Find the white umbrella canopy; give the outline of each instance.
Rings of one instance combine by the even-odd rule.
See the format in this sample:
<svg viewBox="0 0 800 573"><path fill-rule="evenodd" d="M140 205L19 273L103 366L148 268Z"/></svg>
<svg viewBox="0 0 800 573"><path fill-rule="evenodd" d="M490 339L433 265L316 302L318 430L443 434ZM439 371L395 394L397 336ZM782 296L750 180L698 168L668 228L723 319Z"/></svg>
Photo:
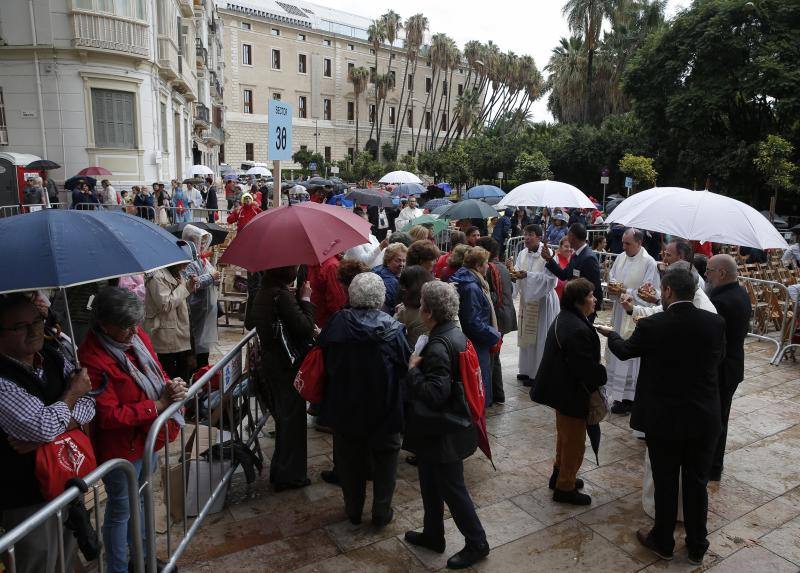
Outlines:
<svg viewBox="0 0 800 573"><path fill-rule="evenodd" d="M244 173L247 175L259 175L263 177L268 177L272 175L271 171L265 167L261 166L254 166L250 168Z"/></svg>
<svg viewBox="0 0 800 573"><path fill-rule="evenodd" d="M566 183L556 181L545 180L526 183L515 188L506 195L496 206L500 208L511 206L546 207L550 209L559 208L581 208L594 209L595 205L584 193L577 188Z"/></svg>
<svg viewBox="0 0 800 573"><path fill-rule="evenodd" d="M752 247L760 249L788 248L788 244L778 231L761 213L741 201L708 191L693 191L681 187L654 188L640 192L623 201L606 220L606 223L616 223L652 231L667 233L684 239Z"/></svg>
<svg viewBox="0 0 800 573"><path fill-rule="evenodd" d="M210 175L214 175L214 171L208 167L203 165L192 165L187 171L186 177L188 178L196 176Z"/></svg>
<svg viewBox="0 0 800 573"><path fill-rule="evenodd" d="M392 184L413 183L422 184L422 181L415 175L409 172L400 170L391 172L383 176L379 181L379 183Z"/></svg>

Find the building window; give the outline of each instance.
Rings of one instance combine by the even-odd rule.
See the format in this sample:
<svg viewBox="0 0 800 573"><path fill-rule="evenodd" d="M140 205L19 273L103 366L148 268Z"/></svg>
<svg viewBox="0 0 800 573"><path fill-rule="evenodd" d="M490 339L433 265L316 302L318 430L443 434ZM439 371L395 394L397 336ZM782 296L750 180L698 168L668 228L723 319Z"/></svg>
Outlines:
<svg viewBox="0 0 800 573"><path fill-rule="evenodd" d="M162 152L168 152L168 142L167 119L167 106L165 102L160 102L161 138L161 142ZM2 102L2 96L0 93L0 106ZM0 116L2 113L0 111ZM0 140L1 143L1 137Z"/></svg>
<svg viewBox="0 0 800 573"><path fill-rule="evenodd" d="M271 28L271 30L270 32L272 36L280 36L281 34L280 29L276 28Z"/></svg>
<svg viewBox="0 0 800 573"><path fill-rule="evenodd" d="M326 162L330 163L331 161L331 147L329 146L325 146L324 149L324 158Z"/></svg>
<svg viewBox="0 0 800 573"><path fill-rule="evenodd" d="M413 109L409 109L408 111L407 109L407 125L408 127L413 129Z"/></svg>
<svg viewBox="0 0 800 573"><path fill-rule="evenodd" d="M445 79L442 83L442 95L445 96L448 94L448 89L447 82Z"/></svg>
<svg viewBox="0 0 800 573"><path fill-rule="evenodd" d="M355 47L354 44L347 44L347 47L348 51L355 51Z"/></svg>
<svg viewBox="0 0 800 573"><path fill-rule="evenodd" d="M248 44L242 44L242 65L252 65L252 46Z"/></svg>
<svg viewBox="0 0 800 573"><path fill-rule="evenodd" d="M376 112L376 108L375 104L370 104L369 107L369 119L370 123L374 123L375 121Z"/></svg>
<svg viewBox="0 0 800 573"><path fill-rule="evenodd" d="M306 96L299 96L298 105L298 118L307 118L307 108L306 103L307 99Z"/></svg>
<svg viewBox="0 0 800 573"><path fill-rule="evenodd" d="M389 111L389 125L395 125L396 119L396 109L394 106L390 106Z"/></svg>
<svg viewBox="0 0 800 573"><path fill-rule="evenodd" d="M443 112L441 120L440 131L447 131L448 127L447 114Z"/></svg>
<svg viewBox="0 0 800 573"><path fill-rule="evenodd" d="M302 33L298 33L297 36L297 40L300 41L306 41L306 34Z"/></svg>
<svg viewBox="0 0 800 573"><path fill-rule="evenodd" d="M352 161L354 158L355 151L354 148L350 147L347 150L347 154L349 159Z"/></svg>
<svg viewBox="0 0 800 573"><path fill-rule="evenodd" d="M432 80L430 77L426 77L426 94L431 92L432 84Z"/></svg>
<svg viewBox="0 0 800 573"><path fill-rule="evenodd" d="M281 54L280 50L276 49L272 49L272 70L281 70Z"/></svg>
<svg viewBox="0 0 800 573"><path fill-rule="evenodd" d="M218 163L222 164L225 163L225 146L224 144L220 144L219 149L218 159Z"/></svg>
<svg viewBox="0 0 800 573"><path fill-rule="evenodd" d="M389 74L390 80L390 86L396 86L396 72L393 70L391 70Z"/></svg>
<svg viewBox="0 0 800 573"><path fill-rule="evenodd" d="M371 48L370 49L369 51L370 55L375 55L375 49Z"/></svg>
<svg viewBox="0 0 800 573"><path fill-rule="evenodd" d="M241 22L241 28L245 30L251 30L251 24L248 22Z"/></svg>
<svg viewBox="0 0 800 573"><path fill-rule="evenodd" d="M427 67L431 67L431 60L427 60L426 65Z"/></svg>
<svg viewBox="0 0 800 573"><path fill-rule="evenodd" d="M463 95L464 88L464 84L460 83L458 85L458 94L459 96Z"/></svg>
<svg viewBox="0 0 800 573"><path fill-rule="evenodd" d="M8 138L8 132L4 104L3 91L0 87L0 145L6 145L9 143Z"/></svg>
<svg viewBox="0 0 800 573"><path fill-rule="evenodd" d="M328 77L328 78L332 77L332 63L331 59L325 58L323 61L323 73L324 77Z"/></svg>
<svg viewBox="0 0 800 573"><path fill-rule="evenodd" d="M323 39L323 45L329 47L332 45L332 41L329 39Z"/></svg>
<svg viewBox="0 0 800 573"><path fill-rule="evenodd" d="M254 161L254 144L252 143L245 143L245 157L246 161Z"/></svg>
<svg viewBox="0 0 800 573"><path fill-rule="evenodd" d="M332 110L331 99L323 99L323 120L332 120Z"/></svg>
<svg viewBox="0 0 800 573"><path fill-rule="evenodd" d="M299 54L298 57L298 72L302 74L308 73L307 72L307 56L304 54Z"/></svg>
<svg viewBox="0 0 800 573"><path fill-rule="evenodd" d="M395 58L396 54L392 53L390 53L390 61L393 61Z"/></svg>
<svg viewBox="0 0 800 573"><path fill-rule="evenodd" d="M146 13L143 0L126 1L96 0L77 0L72 4L77 8L98 12L102 12L115 15L122 18L144 20Z"/></svg>
<svg viewBox="0 0 800 573"><path fill-rule="evenodd" d="M99 147L136 149L135 124L135 109L134 94L130 92L102 89L91 89L95 146Z"/></svg>
<svg viewBox="0 0 800 573"><path fill-rule="evenodd" d="M281 93L279 92L274 92L272 95L272 99L280 101L281 99Z"/></svg>
<svg viewBox="0 0 800 573"><path fill-rule="evenodd" d="M425 128L426 130L430 130L431 124L431 112L426 110L425 115Z"/></svg>
<svg viewBox="0 0 800 573"><path fill-rule="evenodd" d="M252 114L253 112L253 93L251 89L243 89L243 113Z"/></svg>
<svg viewBox="0 0 800 573"><path fill-rule="evenodd" d="M354 121L355 117L355 103L352 101L348 101L347 104L347 120L350 122Z"/></svg>
<svg viewBox="0 0 800 573"><path fill-rule="evenodd" d="M300 148L301 151L306 152L307 150L307 145L301 145Z"/></svg>
<svg viewBox="0 0 800 573"><path fill-rule="evenodd" d="M369 82L373 84L376 83L376 74L377 76L376 68L371 66L369 69L370 79L369 77Z"/></svg>
<svg viewBox="0 0 800 573"><path fill-rule="evenodd" d="M413 74L408 74L408 79L407 83L409 91L413 92L414 88L414 78Z"/></svg>
<svg viewBox="0 0 800 573"><path fill-rule="evenodd" d="M352 62L348 62L347 66L348 72L348 80L352 80L352 72L355 66L356 65Z"/></svg>

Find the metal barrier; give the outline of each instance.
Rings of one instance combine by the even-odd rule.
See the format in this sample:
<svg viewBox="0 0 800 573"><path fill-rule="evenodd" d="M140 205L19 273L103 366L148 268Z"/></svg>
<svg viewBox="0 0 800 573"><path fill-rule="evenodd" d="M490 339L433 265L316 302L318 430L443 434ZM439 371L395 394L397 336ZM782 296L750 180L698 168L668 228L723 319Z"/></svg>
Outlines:
<svg viewBox="0 0 800 573"><path fill-rule="evenodd" d="M442 253L449 252L451 239L450 233L451 229L445 228L434 236L434 242L439 249Z"/></svg>
<svg viewBox="0 0 800 573"><path fill-rule="evenodd" d="M158 535L155 518L156 505L154 485L156 442L160 432L168 439L167 421L177 412L187 407L186 420L195 424L194 431L186 442L186 425L180 429L180 438L171 446L166 438L164 469L164 502L167 515L167 525L164 543L167 553L165 573L175 570L178 561L208 515L220 509L230 481L239 464L235 453L226 460L224 444L230 444L230 440L239 440L261 460L261 453L258 438L268 418L267 413L261 413L265 400L250 374L258 368L260 345L254 329L203 376L190 386L183 401L171 405L161 413L151 426L145 445L141 482L144 498L146 534L147 572L155 573ZM174 466L169 462L173 456L178 458ZM203 444L201 434L207 434L207 441ZM177 531L173 532L171 520L175 521ZM207 448L207 453L201 452L201 445ZM247 353L246 360L242 360L243 351ZM215 377L220 381L214 389ZM189 526L189 518L195 517L194 521ZM172 539L176 534L181 540Z"/></svg>
<svg viewBox="0 0 800 573"><path fill-rule="evenodd" d="M56 498L46 504L23 522L0 537L0 554L8 554L7 561L10 573L16 573L16 562L15 545L27 536L35 534L37 529L50 519L56 519L58 524L58 547L49 549L58 551L57 563L61 573L65 572L67 559L63 542L64 510L76 499L83 495L79 489L73 486L68 488ZM121 469L125 474L128 487L128 499L132 531L140 532L139 493L137 471L131 462L117 458L104 462L85 477L84 481L94 492L94 525L97 532L101 530L98 487L102 478L114 469ZM132 534L131 559L135 573L144 573L144 567L142 539L139 534ZM104 572L104 548L97 560L100 573ZM6 468L5 471L13 471L13 468Z"/></svg>
<svg viewBox="0 0 800 573"><path fill-rule="evenodd" d="M777 365L786 351L791 347L798 346L790 343L796 325L797 305L790 296L787 286L779 282L740 276L739 281L748 293L753 309L753 314L751 318L749 336L775 344L776 350L770 361L773 365Z"/></svg>
<svg viewBox="0 0 800 573"><path fill-rule="evenodd" d="M506 244L506 248L504 260L511 258L515 260L520 251L521 252L524 247L524 236L520 235L519 236L511 237L507 240Z"/></svg>

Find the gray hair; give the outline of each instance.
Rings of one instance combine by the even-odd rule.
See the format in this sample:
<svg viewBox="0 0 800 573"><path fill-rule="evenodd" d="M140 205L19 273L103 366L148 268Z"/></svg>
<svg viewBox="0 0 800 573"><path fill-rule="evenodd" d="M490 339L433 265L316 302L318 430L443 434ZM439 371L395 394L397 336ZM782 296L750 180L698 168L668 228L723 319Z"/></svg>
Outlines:
<svg viewBox="0 0 800 573"><path fill-rule="evenodd" d="M676 271L679 270L683 270L691 272L695 282L696 287L699 280L699 276L688 261L683 260L679 260L671 264L670 264L666 272Z"/></svg>
<svg viewBox="0 0 800 573"><path fill-rule="evenodd" d="M386 288L381 277L374 273L366 272L355 276L350 285L348 290L350 306L354 308L378 309L383 306L386 295Z"/></svg>
<svg viewBox="0 0 800 573"><path fill-rule="evenodd" d="M423 284L421 292L421 306L428 310L431 314L432 318L437 324L454 320L458 316L459 308L459 297L456 289L453 284L439 281L434 281Z"/></svg>
<svg viewBox="0 0 800 573"><path fill-rule="evenodd" d="M624 234L628 234L632 236L635 241L639 243L643 243L645 237L643 231L636 228L631 227L626 230Z"/></svg>
<svg viewBox="0 0 800 573"><path fill-rule="evenodd" d="M144 306L142 301L130 290L118 287L105 287L98 292L92 304L92 327L97 327L104 324L108 324L124 328L140 324L144 318Z"/></svg>

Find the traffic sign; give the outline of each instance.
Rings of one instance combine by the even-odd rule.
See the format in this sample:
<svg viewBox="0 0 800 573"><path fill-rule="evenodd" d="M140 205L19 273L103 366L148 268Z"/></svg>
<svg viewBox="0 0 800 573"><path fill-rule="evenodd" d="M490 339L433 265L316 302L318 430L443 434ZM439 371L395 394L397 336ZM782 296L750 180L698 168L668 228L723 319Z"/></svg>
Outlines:
<svg viewBox="0 0 800 573"><path fill-rule="evenodd" d="M314 171L318 170L317 169L317 165L315 162L311 162L310 164L309 162L309 170Z"/></svg>
<svg viewBox="0 0 800 573"><path fill-rule="evenodd" d="M605 177L605 178L609 177L610 173L610 171L608 167L604 167L601 171L601 177Z"/></svg>
<svg viewBox="0 0 800 573"><path fill-rule="evenodd" d="M629 189L631 189L633 186L633 181L632 177L626 177L625 180L624 186Z"/></svg>
<svg viewBox="0 0 800 573"><path fill-rule="evenodd" d="M269 100L268 129L269 133L268 144L268 158L273 161L280 160L291 160L292 156L292 122L293 110L292 105L280 100Z"/></svg>
<svg viewBox="0 0 800 573"><path fill-rule="evenodd" d="M601 176L600 183L604 185L607 185L609 182L609 177L607 176Z"/></svg>

